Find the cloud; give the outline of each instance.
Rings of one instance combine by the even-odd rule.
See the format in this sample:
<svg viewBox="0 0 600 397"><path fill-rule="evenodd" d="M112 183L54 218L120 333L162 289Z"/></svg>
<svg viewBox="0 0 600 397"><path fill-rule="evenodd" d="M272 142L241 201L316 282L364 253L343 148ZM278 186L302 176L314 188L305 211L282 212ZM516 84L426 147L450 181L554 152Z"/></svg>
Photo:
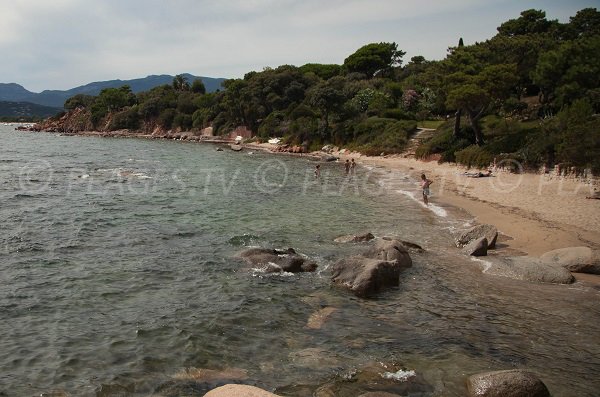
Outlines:
<svg viewBox="0 0 600 397"><path fill-rule="evenodd" d="M241 77L246 72L286 64L300 65L308 62L339 63L361 46L370 42L393 41L410 56L423 55L429 59L441 59L447 48L463 36L467 42L489 38L499 23L527 8L544 8L544 4L556 3L560 0L531 1L531 7L518 0L458 0L451 2L439 0L242 0L219 1L199 0L106 0L93 2L81 0L54 0L50 2L30 0L2 0L0 7L0 53L9 54L7 62L0 63L0 75L5 82L17 82L32 90L51 89L64 89L98 80L141 77L151 74L188 72L213 77ZM580 5L587 0L573 0Z"/></svg>

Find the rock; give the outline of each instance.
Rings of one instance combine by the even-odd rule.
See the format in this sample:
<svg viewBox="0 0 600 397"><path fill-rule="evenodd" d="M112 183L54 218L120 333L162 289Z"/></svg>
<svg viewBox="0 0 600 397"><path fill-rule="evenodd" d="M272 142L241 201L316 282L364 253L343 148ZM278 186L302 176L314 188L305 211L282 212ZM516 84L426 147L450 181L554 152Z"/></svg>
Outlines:
<svg viewBox="0 0 600 397"><path fill-rule="evenodd" d="M493 262L490 267L486 272L488 274L502 276L522 280L537 282L561 284L569 284L574 282L574 276L566 269L558 265L546 263L536 258L523 256L521 257L507 257L501 260Z"/></svg>
<svg viewBox="0 0 600 397"><path fill-rule="evenodd" d="M298 254L291 248L285 251L265 248L251 248L240 252L237 256L250 265L255 266L264 266L265 271L270 272L289 272L293 273L304 272L311 272L317 269L317 264L309 261L304 257Z"/></svg>
<svg viewBox="0 0 600 397"><path fill-rule="evenodd" d="M400 240L390 240L378 239L372 247L367 250L363 255L368 258L378 259L384 261L398 261L401 268L407 268L412 266L412 261L406 248Z"/></svg>
<svg viewBox="0 0 600 397"><path fill-rule="evenodd" d="M311 314L308 320L306 327L310 329L321 329L325 322L337 309L333 307L325 307Z"/></svg>
<svg viewBox="0 0 600 397"><path fill-rule="evenodd" d="M329 162L333 162L339 159L338 158L338 157L331 155L322 155L321 158L322 161Z"/></svg>
<svg viewBox="0 0 600 397"><path fill-rule="evenodd" d="M392 241L390 240L399 240L406 249L410 251L411 250L417 252L425 252L425 249L420 246L419 244L405 240L403 240L397 237L389 236L385 236L381 238L384 240Z"/></svg>
<svg viewBox="0 0 600 397"><path fill-rule="evenodd" d="M494 371L474 375L468 378L467 383L468 395L471 397L550 397L550 393L544 383L534 374L528 371L522 370L505 370L503 371Z"/></svg>
<svg viewBox="0 0 600 397"><path fill-rule="evenodd" d="M457 240L458 247L466 245L472 241L478 239L482 237L486 237L488 244L488 249L492 249L495 248L498 232L495 226L487 224L484 224L473 227L459 236Z"/></svg>
<svg viewBox="0 0 600 397"><path fill-rule="evenodd" d="M291 361L293 361L295 365L308 368L318 368L322 369L327 368L331 369L340 367L341 363L339 358L336 354L321 348L308 348L292 352L288 355Z"/></svg>
<svg viewBox="0 0 600 397"><path fill-rule="evenodd" d="M257 387L246 385L228 384L212 390L205 394L204 393L204 397L280 397L277 395L264 390Z"/></svg>
<svg viewBox="0 0 600 397"><path fill-rule="evenodd" d="M572 272L598 274L600 274L600 258L588 247L570 247L566 248L558 249L544 253L539 259L545 262L558 265L563 267Z"/></svg>
<svg viewBox="0 0 600 397"><path fill-rule="evenodd" d="M347 258L341 259L332 266L332 282L348 289L353 292L356 296L363 297L367 297L379 292L387 287L399 286L399 277L401 266L398 261L387 261L362 257L360 255Z"/></svg>
<svg viewBox="0 0 600 397"><path fill-rule="evenodd" d="M488 241L486 237L482 237L472 241L463 248L463 252L467 255L472 256L487 256L488 245Z"/></svg>
<svg viewBox="0 0 600 397"><path fill-rule="evenodd" d="M372 233L368 232L368 233L361 235L347 235L338 237L333 241L336 242L341 243L358 242L362 242L369 241L375 238L375 237Z"/></svg>
<svg viewBox="0 0 600 397"><path fill-rule="evenodd" d="M231 150L236 151L241 151L243 148L243 146L239 144L231 144L230 146Z"/></svg>
<svg viewBox="0 0 600 397"><path fill-rule="evenodd" d="M215 370L203 368L195 368L187 368L173 375L173 378L179 380L191 380L204 382L208 382L218 380L244 380L248 379L248 375L247 370L238 368L227 368L223 370Z"/></svg>
<svg viewBox="0 0 600 397"><path fill-rule="evenodd" d="M386 392L368 392L357 396L360 397L403 397L397 394L394 394Z"/></svg>

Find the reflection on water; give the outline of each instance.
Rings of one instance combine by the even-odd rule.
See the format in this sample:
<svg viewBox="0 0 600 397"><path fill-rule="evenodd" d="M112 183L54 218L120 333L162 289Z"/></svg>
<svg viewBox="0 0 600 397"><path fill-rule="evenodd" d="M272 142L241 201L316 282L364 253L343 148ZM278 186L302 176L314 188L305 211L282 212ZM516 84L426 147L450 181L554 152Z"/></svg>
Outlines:
<svg viewBox="0 0 600 397"><path fill-rule="evenodd" d="M418 192L418 184L393 174L363 169L350 180L337 164L324 164L321 179L315 180L309 159L216 151L212 146L175 142L69 137L1 131L4 147L0 161L1 228L0 233L0 393L21 396L62 389L75 395L148 395L173 381L173 376L186 368L243 368L250 382L272 389L300 385L316 385L357 370L374 361L400 363L404 371L414 371L427 386L423 395L463 396L466 375L495 369L528 368L539 374L555 396L594 396L600 388L600 318L599 291L582 284L567 286L537 285L480 274L482 264L456 256L450 231L465 223L451 214L445 217L423 208L403 192ZM361 251L361 246L333 244L335 236L368 231L378 235L397 235L425 246L426 253L413 253L414 267L403 273L400 286L370 300L361 300L330 286L327 267L339 257ZM319 262L319 272L298 275L267 275L246 270L231 257L245 246L294 247ZM307 327L308 319L323 308L332 308L319 327Z"/></svg>

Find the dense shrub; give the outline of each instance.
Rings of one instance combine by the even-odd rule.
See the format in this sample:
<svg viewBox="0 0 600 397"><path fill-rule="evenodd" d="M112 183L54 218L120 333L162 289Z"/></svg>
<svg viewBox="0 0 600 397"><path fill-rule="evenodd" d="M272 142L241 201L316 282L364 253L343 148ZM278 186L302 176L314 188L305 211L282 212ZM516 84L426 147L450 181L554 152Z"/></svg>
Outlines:
<svg viewBox="0 0 600 397"><path fill-rule="evenodd" d="M372 155L379 154L383 152L387 154L392 153L399 153L404 149L408 138L408 134L416 128L416 121L400 121L393 119L375 117L371 117L357 124L354 128L354 138L352 147L368 155Z"/></svg>
<svg viewBox="0 0 600 397"><path fill-rule="evenodd" d="M465 166L470 167L484 168L489 166L493 160L493 155L480 146L472 145L456 152L455 153L456 162Z"/></svg>
<svg viewBox="0 0 600 397"><path fill-rule="evenodd" d="M137 106L135 106L113 114L107 127L108 130L112 131L116 130L127 129L134 130L140 128L140 115L139 117Z"/></svg>

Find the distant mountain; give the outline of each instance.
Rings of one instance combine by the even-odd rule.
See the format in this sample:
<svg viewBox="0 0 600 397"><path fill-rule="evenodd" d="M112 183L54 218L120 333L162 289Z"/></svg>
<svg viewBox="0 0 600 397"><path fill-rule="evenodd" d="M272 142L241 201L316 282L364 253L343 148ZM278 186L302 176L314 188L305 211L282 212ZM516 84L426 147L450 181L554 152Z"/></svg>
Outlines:
<svg viewBox="0 0 600 397"><path fill-rule="evenodd" d="M24 102L0 101L0 117L20 118L43 117L43 118L53 116L64 110L62 107L50 107L32 103Z"/></svg>
<svg viewBox="0 0 600 397"><path fill-rule="evenodd" d="M157 86L172 83L174 76L168 75L152 75L142 78L127 80L115 80L95 82L63 91L59 90L46 90L39 93L30 92L19 84L13 83L0 83L0 101L21 102L27 102L45 106L62 108L67 99L77 94L98 95L102 89L109 88L117 88L125 85L129 85L134 93L146 91ZM222 88L221 84L226 79L195 76L186 73L182 75L185 76L190 84L197 79L202 79L207 91L212 92Z"/></svg>

